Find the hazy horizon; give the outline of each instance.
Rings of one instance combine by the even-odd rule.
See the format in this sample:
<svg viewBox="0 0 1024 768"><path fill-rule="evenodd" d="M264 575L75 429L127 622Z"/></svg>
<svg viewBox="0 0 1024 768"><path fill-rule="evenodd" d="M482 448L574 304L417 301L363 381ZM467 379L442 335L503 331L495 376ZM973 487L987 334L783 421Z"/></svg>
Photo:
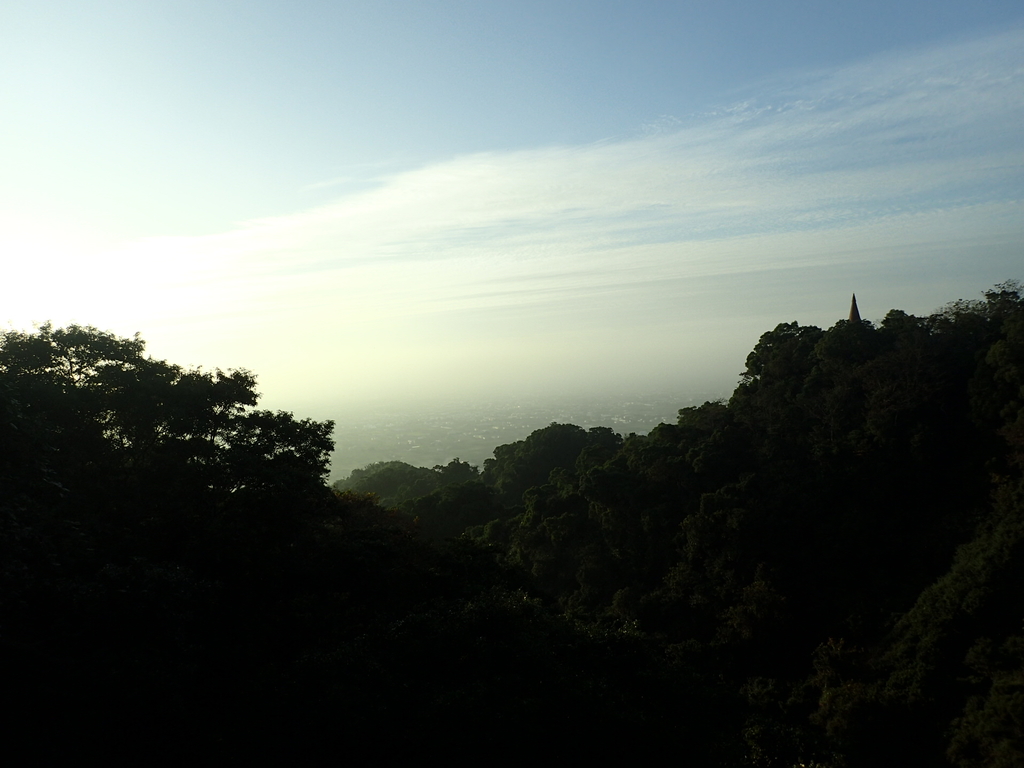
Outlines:
<svg viewBox="0 0 1024 768"><path fill-rule="evenodd" d="M432 401L417 408L389 402L357 409L334 409L332 418L336 418L336 446L332 463L330 482L344 478L353 470L378 462L395 460L423 467L443 466L455 458L481 468L497 446L522 440L531 433L552 423L571 424L584 428L607 427L621 435L645 434L660 423L675 423L680 408L697 405L721 395L713 392L679 391L674 393L608 394L602 396L520 397L503 399Z"/></svg>
<svg viewBox="0 0 1024 768"><path fill-rule="evenodd" d="M150 354L179 364L253 370L264 406L330 419L391 402L396 410L520 398L606 397L615 393L730 392L757 337L782 321L831 327L857 293L863 318L879 320L893 307L921 315L1024 274L1024 7L1017 2L868 4L812 9L796 2L715 4L514 3L285 3L266 1L239 6L129 4L11 3L0 13L0 87L6 107L0 133L0 252L5 253L0 320L7 328L76 322L146 339Z"/></svg>

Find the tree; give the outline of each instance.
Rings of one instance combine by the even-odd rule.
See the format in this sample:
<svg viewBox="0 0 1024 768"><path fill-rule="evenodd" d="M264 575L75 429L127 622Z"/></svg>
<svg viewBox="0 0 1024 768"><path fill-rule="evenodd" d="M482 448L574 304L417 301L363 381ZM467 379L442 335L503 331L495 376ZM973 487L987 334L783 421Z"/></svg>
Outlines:
<svg viewBox="0 0 1024 768"><path fill-rule="evenodd" d="M46 324L33 333L11 330L0 335L0 382L25 418L33 422L49 452L47 460L54 479L67 490L61 501L65 513L106 536L124 540L127 548L142 546L139 536L163 550L186 537L185 530L197 519L214 520L228 506L278 504L282 495L328 494L324 483L331 451L333 423L296 420L290 413L253 410L258 398L255 376L246 371L186 369L145 355L145 344L138 335L128 340L92 327L73 325L62 329Z"/></svg>
<svg viewBox="0 0 1024 768"><path fill-rule="evenodd" d="M397 506L402 503L428 494L444 484L443 475L436 466L433 470L414 466L402 461L393 460L372 463L360 469L353 470L349 477L338 481L333 486L338 490L349 490L359 493L375 493L379 498L381 503L386 506Z"/></svg>
<svg viewBox="0 0 1024 768"><path fill-rule="evenodd" d="M485 482L495 487L504 502L509 505L519 504L526 489L546 483L552 471L556 469L574 470L583 450L589 448L593 451L583 458L583 468L611 454L621 446L622 438L607 427L596 427L586 430L576 425L551 423L548 427L533 431L526 439L494 448L494 459L486 459L482 475Z"/></svg>
<svg viewBox="0 0 1024 768"><path fill-rule="evenodd" d="M402 510L416 520L417 529L427 538L437 541L461 535L468 527L485 525L504 516L505 510L497 501L494 490L478 480L470 480L465 482L443 486L429 494L402 504Z"/></svg>

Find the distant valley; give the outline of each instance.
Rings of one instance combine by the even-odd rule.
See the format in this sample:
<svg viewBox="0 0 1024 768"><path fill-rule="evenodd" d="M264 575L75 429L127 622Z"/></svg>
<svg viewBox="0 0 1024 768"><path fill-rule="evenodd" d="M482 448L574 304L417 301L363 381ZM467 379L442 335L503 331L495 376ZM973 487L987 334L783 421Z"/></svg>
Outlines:
<svg viewBox="0 0 1024 768"><path fill-rule="evenodd" d="M554 422L575 424L581 427L606 426L625 436L632 432L645 434L660 422L675 423L678 409L725 397L725 393L688 391L675 393L622 394L585 398L523 398L471 403L453 402L422 410L383 408L336 416L335 447L332 464L331 482L347 476L352 470L378 461L399 460L417 466L431 467L457 458L480 467L496 446L523 439L533 431Z"/></svg>

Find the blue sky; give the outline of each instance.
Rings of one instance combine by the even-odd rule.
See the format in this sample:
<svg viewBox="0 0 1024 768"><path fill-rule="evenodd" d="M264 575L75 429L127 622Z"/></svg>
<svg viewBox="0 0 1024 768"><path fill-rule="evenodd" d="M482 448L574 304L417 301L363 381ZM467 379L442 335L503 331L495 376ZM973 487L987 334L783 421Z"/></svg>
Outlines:
<svg viewBox="0 0 1024 768"><path fill-rule="evenodd" d="M147 338L152 354L181 363L254 369L268 404L325 417L355 402L623 390L730 389L759 334L786 320L827 326L842 316L855 290L865 317L879 319L893 306L921 314L1024 273L1024 7L1019 3L558 3L14 2L0 9L0 322L16 327L75 321Z"/></svg>

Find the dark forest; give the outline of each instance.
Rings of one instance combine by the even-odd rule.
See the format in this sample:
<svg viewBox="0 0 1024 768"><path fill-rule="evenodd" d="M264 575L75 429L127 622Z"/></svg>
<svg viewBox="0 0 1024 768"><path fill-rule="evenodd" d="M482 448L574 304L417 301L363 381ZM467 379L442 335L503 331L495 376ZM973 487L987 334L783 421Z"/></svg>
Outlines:
<svg viewBox="0 0 1024 768"><path fill-rule="evenodd" d="M458 460L430 468L381 461L328 486L333 424L259 409L254 373L184 368L146 355L144 342L82 326L0 334L0 645L8 755L30 755L24 764L97 760L118 764L321 764L427 755L493 760L496 755L549 755L552 761L613 755L702 766L853 768L863 766L1019 766L1024 764L1024 302L1021 284L1010 282L921 318L892 309L881 322L842 320L827 330L785 322L760 337L730 398L680 410L677 421L641 435L556 423L494 451L481 468Z"/></svg>

